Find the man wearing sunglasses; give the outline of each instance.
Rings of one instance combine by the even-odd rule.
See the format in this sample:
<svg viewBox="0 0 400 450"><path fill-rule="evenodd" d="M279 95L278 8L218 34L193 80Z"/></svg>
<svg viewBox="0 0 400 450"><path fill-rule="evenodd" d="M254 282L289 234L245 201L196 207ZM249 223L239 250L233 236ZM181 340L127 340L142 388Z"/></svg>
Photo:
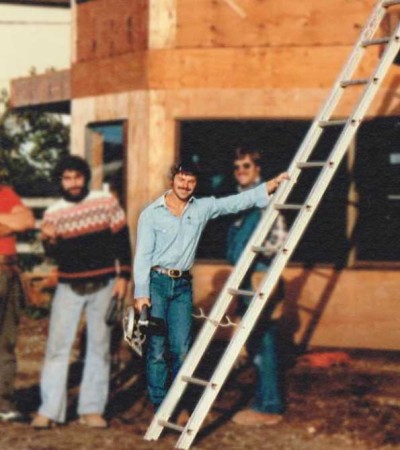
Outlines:
<svg viewBox="0 0 400 450"><path fill-rule="evenodd" d="M255 398L250 408L240 411L232 418L236 424L251 426L266 425L275 425L281 420L284 407L279 381L277 342L277 336L278 328L276 320L271 320L271 307L283 298L283 287L280 283L276 292L272 297L263 313L267 317L262 317L250 336L247 345L248 355L255 365L257 378L255 393ZM262 216L262 209L255 207L238 215L228 230L227 243L227 259L232 265L236 264ZM260 152L239 148L235 150L234 163L234 176L237 183L239 192L247 192L261 184ZM253 290L254 278L267 270L271 259L284 242L287 234L285 221L283 216L279 215L264 245L267 250L263 256L258 258L243 282L241 288L245 290ZM239 313L243 315L250 301L248 297L239 297Z"/></svg>
<svg viewBox="0 0 400 450"><path fill-rule="evenodd" d="M147 381L149 398L156 411L167 393L168 381L176 376L189 349L192 338L192 290L190 270L194 262L195 254L201 234L208 221L222 215L237 213L249 208L262 208L268 204L269 197L288 176L285 172L253 189L234 195L218 199L211 197L198 199L193 196L198 182L198 168L192 163L181 163L172 168L171 188L143 211L139 217L134 270L135 291L134 295L136 308L140 311L144 305L151 306L151 315L164 323L166 332L162 335L150 335L148 340L147 361Z"/></svg>

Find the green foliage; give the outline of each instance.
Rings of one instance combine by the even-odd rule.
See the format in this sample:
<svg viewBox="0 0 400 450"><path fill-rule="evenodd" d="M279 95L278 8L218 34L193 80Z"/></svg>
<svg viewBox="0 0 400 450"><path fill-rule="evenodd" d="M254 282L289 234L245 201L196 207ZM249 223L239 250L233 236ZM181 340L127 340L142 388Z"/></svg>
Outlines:
<svg viewBox="0 0 400 450"><path fill-rule="evenodd" d="M60 115L36 110L15 111L11 110L7 94L3 91L0 95L0 108L4 106L4 112L0 117L0 181L10 183L21 196L51 196L56 194L56 189L51 178L52 171L59 158L68 153L69 141L69 127L64 124Z"/></svg>

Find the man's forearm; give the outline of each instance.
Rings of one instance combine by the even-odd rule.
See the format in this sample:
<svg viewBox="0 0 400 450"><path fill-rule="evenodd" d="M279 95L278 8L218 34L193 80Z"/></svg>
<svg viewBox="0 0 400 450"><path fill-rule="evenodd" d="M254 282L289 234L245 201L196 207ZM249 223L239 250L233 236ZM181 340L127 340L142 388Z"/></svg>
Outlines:
<svg viewBox="0 0 400 450"><path fill-rule="evenodd" d="M5 226L9 228L14 232L21 232L34 227L34 217L31 211L28 208L24 208L17 211L10 213L0 214L0 224Z"/></svg>
<svg viewBox="0 0 400 450"><path fill-rule="evenodd" d="M9 236L9 235L14 233L12 229L9 227L5 225L0 223L0 237Z"/></svg>

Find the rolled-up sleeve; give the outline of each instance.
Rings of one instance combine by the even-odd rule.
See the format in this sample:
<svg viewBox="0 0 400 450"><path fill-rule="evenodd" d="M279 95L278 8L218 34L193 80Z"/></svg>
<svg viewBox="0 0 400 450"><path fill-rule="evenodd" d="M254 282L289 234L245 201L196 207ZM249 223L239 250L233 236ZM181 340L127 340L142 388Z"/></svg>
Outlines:
<svg viewBox="0 0 400 450"><path fill-rule="evenodd" d="M238 194L220 198L211 197L202 199L206 204L208 211L209 219L212 219L222 215L234 214L253 207L264 208L266 207L270 199L270 197L267 191L266 183L263 183L256 187L257 188L250 189Z"/></svg>
<svg viewBox="0 0 400 450"><path fill-rule="evenodd" d="M151 221L151 217L144 211L140 216L138 223L137 240L134 264L134 279L135 287L134 296L135 298L144 297L150 297L150 272L152 264L152 256L155 243L155 236Z"/></svg>

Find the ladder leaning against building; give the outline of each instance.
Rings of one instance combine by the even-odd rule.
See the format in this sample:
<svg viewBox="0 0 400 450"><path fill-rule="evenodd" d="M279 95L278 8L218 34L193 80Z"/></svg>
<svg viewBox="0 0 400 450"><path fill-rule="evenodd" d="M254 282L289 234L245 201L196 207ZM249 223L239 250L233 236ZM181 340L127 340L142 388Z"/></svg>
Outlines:
<svg viewBox="0 0 400 450"><path fill-rule="evenodd" d="M308 224L354 136L380 86L382 80L400 49L400 23L390 37L375 37L378 28L390 7L400 4L400 0L379 0L375 7L323 107L316 117L298 150L288 170L290 179L279 188L235 267L222 290L173 383L166 397L154 417L145 435L145 440L157 440L165 427L180 432L176 447L180 449L188 449L196 436L206 416L229 374L242 347L245 343L288 261ZM194 377L196 370L218 327L223 320L232 299L238 294L251 297L251 302L209 381ZM263 243L279 212L286 210L296 211L297 215L289 231L287 241L281 250L274 258L268 272L255 292L239 290L241 282L259 253L264 251ZM184 426L172 423L170 419L189 384L200 386L204 389L193 412ZM303 204L292 204L286 202L296 182L303 172L310 169L319 169L320 173ZM367 48L375 45L385 45L384 49L375 68L367 79L354 79L353 77ZM341 131L327 160L321 161L311 159L317 144L326 129L337 126ZM335 119L335 110L345 91L356 86L365 86L358 98L350 115L340 120Z"/></svg>

